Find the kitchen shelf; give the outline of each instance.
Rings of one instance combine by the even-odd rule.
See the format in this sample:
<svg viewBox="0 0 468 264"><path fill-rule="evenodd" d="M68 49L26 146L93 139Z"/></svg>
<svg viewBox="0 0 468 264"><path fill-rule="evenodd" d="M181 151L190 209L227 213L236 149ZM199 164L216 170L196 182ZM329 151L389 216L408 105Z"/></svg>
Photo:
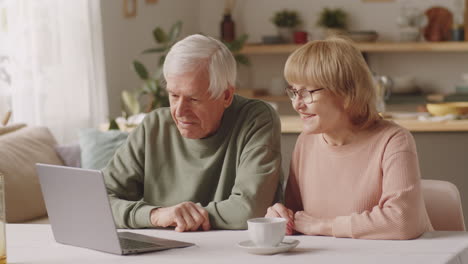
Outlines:
<svg viewBox="0 0 468 264"><path fill-rule="evenodd" d="M407 42L403 43L393 42L364 42L355 44L363 52L377 52L381 53L386 52L468 52L468 41L462 41L460 42ZM269 45L261 44L246 44L240 52L240 53L248 55L275 54L289 54L301 46L300 44L273 44Z"/></svg>

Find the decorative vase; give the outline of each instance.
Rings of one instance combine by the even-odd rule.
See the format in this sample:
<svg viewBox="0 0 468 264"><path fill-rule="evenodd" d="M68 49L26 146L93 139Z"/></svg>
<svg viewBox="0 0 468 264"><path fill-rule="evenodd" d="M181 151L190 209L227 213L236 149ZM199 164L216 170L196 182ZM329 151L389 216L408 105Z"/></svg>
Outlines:
<svg viewBox="0 0 468 264"><path fill-rule="evenodd" d="M235 40L235 25L234 21L233 21L230 13L225 13L220 27L221 29L221 39L226 42L231 42Z"/></svg>
<svg viewBox="0 0 468 264"><path fill-rule="evenodd" d="M414 42L419 41L420 37L420 29L416 27L401 27L399 30L399 38L400 42Z"/></svg>
<svg viewBox="0 0 468 264"><path fill-rule="evenodd" d="M294 28L290 27L277 27L278 33L278 35L282 38L284 42L288 43L292 43L293 42L294 32Z"/></svg>

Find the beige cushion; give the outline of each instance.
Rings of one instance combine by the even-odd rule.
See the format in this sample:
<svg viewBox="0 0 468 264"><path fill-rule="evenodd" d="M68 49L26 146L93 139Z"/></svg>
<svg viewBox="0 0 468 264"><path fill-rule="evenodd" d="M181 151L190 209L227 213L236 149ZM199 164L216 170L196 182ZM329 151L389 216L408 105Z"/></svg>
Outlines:
<svg viewBox="0 0 468 264"><path fill-rule="evenodd" d="M26 124L11 124L13 125L4 126L0 126L0 135L2 135L13 132L26 126Z"/></svg>
<svg viewBox="0 0 468 264"><path fill-rule="evenodd" d="M44 127L28 127L0 137L0 172L5 176L5 188L6 218L7 222L21 222L47 215L35 167L35 163L42 163L59 165L63 165L54 148L56 141L48 129Z"/></svg>

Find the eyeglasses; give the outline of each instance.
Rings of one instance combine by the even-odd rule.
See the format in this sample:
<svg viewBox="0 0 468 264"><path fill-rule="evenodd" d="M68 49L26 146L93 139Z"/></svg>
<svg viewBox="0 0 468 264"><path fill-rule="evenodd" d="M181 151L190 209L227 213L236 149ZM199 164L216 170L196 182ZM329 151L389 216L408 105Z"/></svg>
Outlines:
<svg viewBox="0 0 468 264"><path fill-rule="evenodd" d="M316 101L313 94L314 93L318 91L324 90L324 88L321 88L310 91L305 89L298 90L294 89L290 86L285 88L287 94L291 100L292 101L293 101L298 98L298 95L302 99L304 103L308 104L312 103Z"/></svg>

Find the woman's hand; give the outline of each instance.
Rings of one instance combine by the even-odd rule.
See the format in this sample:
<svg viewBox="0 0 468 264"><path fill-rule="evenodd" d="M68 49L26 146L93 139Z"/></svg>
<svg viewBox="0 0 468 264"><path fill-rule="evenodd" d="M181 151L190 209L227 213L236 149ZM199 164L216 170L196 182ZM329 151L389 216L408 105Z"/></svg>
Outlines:
<svg viewBox="0 0 468 264"><path fill-rule="evenodd" d="M333 235L332 230L332 223L330 220L326 220L313 217L307 214L303 211L297 211L294 217L294 229L299 232L308 235L322 235L331 236Z"/></svg>
<svg viewBox="0 0 468 264"><path fill-rule="evenodd" d="M286 219L287 223L286 228L286 235L291 235L293 234L294 226L294 215L293 211L287 208L282 204L281 203L277 203L272 206L268 208L267 213L264 217L278 217Z"/></svg>

